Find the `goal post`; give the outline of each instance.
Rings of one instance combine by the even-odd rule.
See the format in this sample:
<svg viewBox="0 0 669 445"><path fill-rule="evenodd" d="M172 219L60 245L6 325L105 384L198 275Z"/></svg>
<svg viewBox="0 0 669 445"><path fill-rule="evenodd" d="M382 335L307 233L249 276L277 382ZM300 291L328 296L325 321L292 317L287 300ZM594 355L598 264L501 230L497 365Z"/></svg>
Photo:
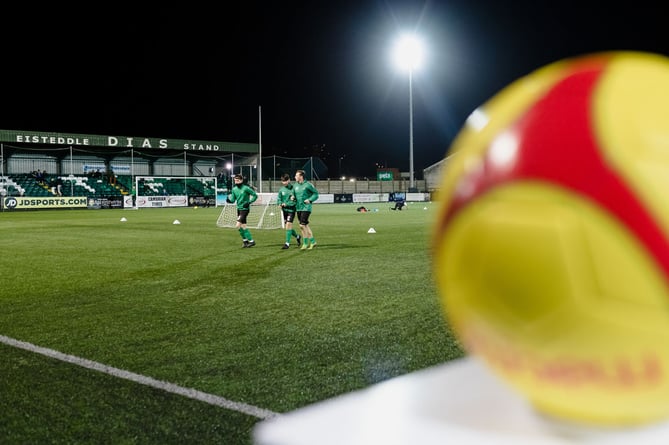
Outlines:
<svg viewBox="0 0 669 445"><path fill-rule="evenodd" d="M251 206L249 214L247 218L247 227L254 229L278 229L283 227L283 220L281 210L277 203L278 194L274 193L258 193L258 198ZM234 228L237 221L237 210L236 203L229 203L226 201L223 206L216 223L218 227Z"/></svg>

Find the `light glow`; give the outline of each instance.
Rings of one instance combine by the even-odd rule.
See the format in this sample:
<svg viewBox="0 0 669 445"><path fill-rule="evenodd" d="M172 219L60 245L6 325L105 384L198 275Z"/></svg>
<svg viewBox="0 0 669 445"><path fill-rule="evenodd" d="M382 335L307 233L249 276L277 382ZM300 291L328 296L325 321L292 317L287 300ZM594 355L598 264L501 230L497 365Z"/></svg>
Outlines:
<svg viewBox="0 0 669 445"><path fill-rule="evenodd" d="M393 60L395 65L400 69L411 72L421 68L425 55L424 47L422 41L414 35L408 34L403 34L396 42L393 51Z"/></svg>
<svg viewBox="0 0 669 445"><path fill-rule="evenodd" d="M492 142L489 152L489 159L496 169L507 169L516 164L519 142L517 136L512 133L508 132L502 134Z"/></svg>
<svg viewBox="0 0 669 445"><path fill-rule="evenodd" d="M472 112L466 121L467 125L471 126L475 131L480 131L487 125L489 121L489 117L482 108L478 108Z"/></svg>

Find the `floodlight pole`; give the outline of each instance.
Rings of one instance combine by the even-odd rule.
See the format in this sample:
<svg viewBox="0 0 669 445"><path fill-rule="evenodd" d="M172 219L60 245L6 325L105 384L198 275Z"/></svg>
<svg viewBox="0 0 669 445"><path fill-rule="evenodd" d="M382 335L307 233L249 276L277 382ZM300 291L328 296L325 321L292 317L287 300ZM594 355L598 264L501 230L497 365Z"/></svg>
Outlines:
<svg viewBox="0 0 669 445"><path fill-rule="evenodd" d="M261 109L261 105L258 108L258 113L259 135L259 141L258 146L259 144L258 167L258 174L257 176L259 180L259 192L261 193L263 192L262 179L262 124Z"/></svg>
<svg viewBox="0 0 669 445"><path fill-rule="evenodd" d="M412 77L412 69L409 69L409 130L410 135L409 136L409 153L410 187L410 191L413 191L414 187L414 167L413 144L413 112Z"/></svg>
<svg viewBox="0 0 669 445"><path fill-rule="evenodd" d="M414 161L413 148L414 140L413 133L413 70L419 68L422 55L422 51L420 41L413 36L409 35L404 35L398 41L395 47L394 56L396 64L404 70L408 71L409 79L409 176L410 178L409 187L412 191L415 187Z"/></svg>

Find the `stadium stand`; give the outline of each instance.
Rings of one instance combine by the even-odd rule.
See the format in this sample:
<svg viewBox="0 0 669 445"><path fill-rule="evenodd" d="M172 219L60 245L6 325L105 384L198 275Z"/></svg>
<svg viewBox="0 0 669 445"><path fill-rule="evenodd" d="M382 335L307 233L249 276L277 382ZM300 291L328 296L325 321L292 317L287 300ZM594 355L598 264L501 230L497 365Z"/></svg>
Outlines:
<svg viewBox="0 0 669 445"><path fill-rule="evenodd" d="M0 182L5 190L6 196L28 196L41 197L54 196L49 184L52 179L61 178L63 185L63 192L66 196L89 197L105 197L126 195L130 193L129 189L123 184L119 183L112 185L103 178L93 178L86 176L67 175L69 176L46 175L44 184L40 184L36 178L29 174L13 174L4 176Z"/></svg>

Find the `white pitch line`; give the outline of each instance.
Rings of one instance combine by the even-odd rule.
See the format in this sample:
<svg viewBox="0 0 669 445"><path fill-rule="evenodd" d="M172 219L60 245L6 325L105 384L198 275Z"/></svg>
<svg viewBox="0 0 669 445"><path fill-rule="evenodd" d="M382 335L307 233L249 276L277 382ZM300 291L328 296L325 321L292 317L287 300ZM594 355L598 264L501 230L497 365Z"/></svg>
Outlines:
<svg viewBox="0 0 669 445"><path fill-rule="evenodd" d="M0 342L12 346L59 360L97 371L144 385L152 387L224 408L256 417L262 419L267 419L280 415L274 412L247 404L226 399L222 397L193 389L179 386L174 384L113 367L71 355L65 354L58 351L0 335Z"/></svg>

